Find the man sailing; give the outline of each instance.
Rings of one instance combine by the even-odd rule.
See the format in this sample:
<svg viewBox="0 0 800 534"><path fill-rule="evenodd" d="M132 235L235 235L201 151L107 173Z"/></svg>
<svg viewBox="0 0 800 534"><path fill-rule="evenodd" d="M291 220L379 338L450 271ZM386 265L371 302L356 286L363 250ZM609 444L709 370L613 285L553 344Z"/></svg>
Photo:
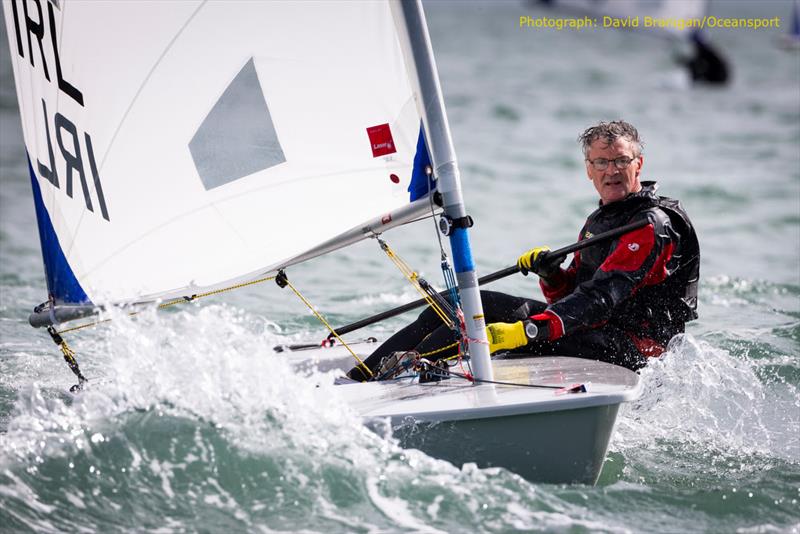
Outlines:
<svg viewBox="0 0 800 534"><path fill-rule="evenodd" d="M600 360L636 370L645 365L649 357L659 356L673 336L684 332L686 322L696 318L700 253L696 232L679 201L656 195L657 183L639 180L643 165L642 144L637 129L625 121L619 120L590 127L579 137L585 160L587 174L600 197L599 206L587 219L579 234L581 240L646 218L647 224L610 241L598 243L575 253L572 261L566 269L559 267L564 258L550 256L548 247L538 247L525 252L517 259L520 271L537 273L547 303L492 291L481 291L491 352L508 351L528 355L560 355ZM392 336L364 362L372 372L376 372L386 357L397 351L415 350L433 360L453 356L457 350L454 331L445 326L430 308L415 321ZM369 374L358 365L347 374L351 379L366 380Z"/></svg>

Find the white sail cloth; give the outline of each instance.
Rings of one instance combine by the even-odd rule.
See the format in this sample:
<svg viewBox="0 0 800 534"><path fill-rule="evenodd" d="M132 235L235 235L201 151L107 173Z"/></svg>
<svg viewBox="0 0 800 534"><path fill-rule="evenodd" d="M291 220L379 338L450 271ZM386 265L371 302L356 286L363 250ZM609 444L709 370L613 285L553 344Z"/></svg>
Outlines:
<svg viewBox="0 0 800 534"><path fill-rule="evenodd" d="M417 108L415 73L410 73L390 4L382 2L70 2L4 0L5 14L25 140L34 180L69 271L91 302L130 301L194 292L267 271L377 217L403 208L408 213L410 183L420 135L421 115ZM60 288L49 288L58 300Z"/></svg>

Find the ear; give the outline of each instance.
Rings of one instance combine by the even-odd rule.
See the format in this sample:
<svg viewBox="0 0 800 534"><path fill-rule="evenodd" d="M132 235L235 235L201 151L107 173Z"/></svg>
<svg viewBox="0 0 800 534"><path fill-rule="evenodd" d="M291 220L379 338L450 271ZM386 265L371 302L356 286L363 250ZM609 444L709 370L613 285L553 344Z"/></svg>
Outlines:
<svg viewBox="0 0 800 534"><path fill-rule="evenodd" d="M638 178L641 172L643 166L644 160L644 159L643 155L640 155L637 159L637 165L638 167L636 171L636 177Z"/></svg>
<svg viewBox="0 0 800 534"><path fill-rule="evenodd" d="M585 161L585 166L587 178L590 180L588 181L593 181L593 178L591 173L590 166L591 164L587 161Z"/></svg>

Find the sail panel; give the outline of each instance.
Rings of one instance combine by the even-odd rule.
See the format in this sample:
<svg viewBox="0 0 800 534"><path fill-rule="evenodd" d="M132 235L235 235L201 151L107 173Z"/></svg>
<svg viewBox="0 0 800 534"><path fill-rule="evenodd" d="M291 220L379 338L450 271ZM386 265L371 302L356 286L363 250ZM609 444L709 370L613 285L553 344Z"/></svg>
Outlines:
<svg viewBox="0 0 800 534"><path fill-rule="evenodd" d="M92 301L130 301L191 292L276 267L368 221L408 205L415 157L419 152L421 113L390 8L387 3L164 2L160 3L74 2L65 0L57 6L50 2L28 2L29 16L36 20L41 6L44 29L41 50L34 35L28 48L23 9L15 20L9 0L4 4L25 139L42 202L75 280ZM249 122L236 132L237 115L250 109ZM65 302L81 301L69 291L62 296ZM249 104L236 108L241 96ZM24 46L17 50L18 31Z"/></svg>
<svg viewBox="0 0 800 534"><path fill-rule="evenodd" d="M258 79L252 58L235 77L196 132L189 145L196 168L206 189L213 188L282 163L286 160Z"/></svg>

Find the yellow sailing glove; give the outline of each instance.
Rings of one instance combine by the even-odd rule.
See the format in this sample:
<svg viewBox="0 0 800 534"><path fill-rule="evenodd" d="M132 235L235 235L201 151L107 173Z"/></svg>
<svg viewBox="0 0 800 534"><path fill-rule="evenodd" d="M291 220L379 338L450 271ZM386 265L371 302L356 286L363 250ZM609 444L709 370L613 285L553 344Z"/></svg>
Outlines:
<svg viewBox="0 0 800 534"><path fill-rule="evenodd" d="M500 350L511 350L525 345L529 342L522 320L515 323L506 323L498 322L487 325L486 330L487 338L490 345L490 354Z"/></svg>
<svg viewBox="0 0 800 534"><path fill-rule="evenodd" d="M542 278L548 278L553 276L558 270L561 262L564 258L554 258L550 257L550 248L547 246L540 246L527 251L518 258L517 265L521 273L527 276L528 272L533 272Z"/></svg>

